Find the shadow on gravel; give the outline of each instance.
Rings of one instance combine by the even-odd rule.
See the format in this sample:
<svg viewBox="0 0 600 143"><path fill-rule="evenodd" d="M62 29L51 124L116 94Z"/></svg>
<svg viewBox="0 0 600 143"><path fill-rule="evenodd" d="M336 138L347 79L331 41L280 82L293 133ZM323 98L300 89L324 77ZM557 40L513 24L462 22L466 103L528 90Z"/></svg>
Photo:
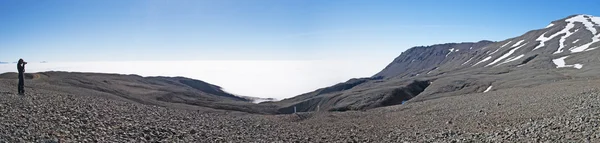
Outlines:
<svg viewBox="0 0 600 143"><path fill-rule="evenodd" d="M381 102L381 106L389 106L401 104L413 98L421 93L430 85L430 81L414 81L414 82L402 88L398 88L392 91L391 95L386 96L383 102Z"/></svg>
<svg viewBox="0 0 600 143"><path fill-rule="evenodd" d="M354 110L366 110L380 107L398 105L403 103L415 97L424 91L430 84L430 80L416 80L403 84L394 86L383 91L377 91L377 95L371 96L374 98L365 98L365 94L360 93L353 95L343 96L342 93L315 97L286 106L278 109L278 114L291 114L296 111L301 112L308 112L321 110L322 111L327 111L342 112ZM362 82L349 82L344 84L337 84L336 89L348 89ZM370 94L367 91L366 94Z"/></svg>

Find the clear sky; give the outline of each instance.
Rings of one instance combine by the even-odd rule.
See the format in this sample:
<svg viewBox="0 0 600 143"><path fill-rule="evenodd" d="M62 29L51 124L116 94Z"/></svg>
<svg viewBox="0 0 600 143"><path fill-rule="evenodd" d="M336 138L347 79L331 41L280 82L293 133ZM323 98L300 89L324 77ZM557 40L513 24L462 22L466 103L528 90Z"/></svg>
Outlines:
<svg viewBox="0 0 600 143"><path fill-rule="evenodd" d="M413 46L452 42L464 42L484 40L502 40L520 35L530 30L542 28L551 22L575 14L587 14L600 16L600 1L596 0L391 0L387 1L379 0L0 0L0 61L11 62L21 58L31 61L120 61L209 60L279 60L358 59L383 58L391 60L405 50Z"/></svg>

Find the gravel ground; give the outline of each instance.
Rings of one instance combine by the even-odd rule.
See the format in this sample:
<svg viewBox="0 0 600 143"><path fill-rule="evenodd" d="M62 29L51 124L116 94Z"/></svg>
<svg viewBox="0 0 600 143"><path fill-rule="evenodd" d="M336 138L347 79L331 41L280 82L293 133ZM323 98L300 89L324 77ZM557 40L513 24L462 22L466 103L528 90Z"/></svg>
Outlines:
<svg viewBox="0 0 600 143"><path fill-rule="evenodd" d="M28 90L28 94L24 96L17 95L12 91L13 87L2 82L5 86L0 87L0 142L148 142L152 141L167 142L600 142L600 134L598 124L600 124L600 80L586 81L567 81L530 88L518 88L436 99L363 111L337 112L319 112L284 115L261 115L236 112L210 112L199 110L184 110L138 104L93 96L73 95L47 90Z"/></svg>

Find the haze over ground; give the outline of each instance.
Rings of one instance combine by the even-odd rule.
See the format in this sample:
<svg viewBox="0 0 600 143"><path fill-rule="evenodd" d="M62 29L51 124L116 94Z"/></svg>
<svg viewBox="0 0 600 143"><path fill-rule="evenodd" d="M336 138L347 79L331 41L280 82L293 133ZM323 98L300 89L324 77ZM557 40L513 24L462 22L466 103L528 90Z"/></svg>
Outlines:
<svg viewBox="0 0 600 143"><path fill-rule="evenodd" d="M0 62L12 62L22 58L32 63L26 67L28 72L55 70L119 73L152 76L184 76L202 80L222 86L230 92L241 95L280 98L292 96L356 77L368 77L380 70L403 51L413 46L442 43L487 40L503 40L507 37L513 37L530 30L544 27L549 21L580 13L600 15L594 10L600 3L592 0L570 1L566 3L550 3L540 0L525 1L511 0L492 2L488 1L466 0L457 3L451 0L399 1L361 1L357 0L339 1L278 1L274 0L260 1L214 1L210 0L190 1L73 1L69 0L49 1L35 1L5 0L0 3ZM0 73L14 71L14 64L1 65ZM37 64L41 61L50 61L47 65ZM70 66L78 63L82 66ZM79 62L95 62L83 64Z"/></svg>

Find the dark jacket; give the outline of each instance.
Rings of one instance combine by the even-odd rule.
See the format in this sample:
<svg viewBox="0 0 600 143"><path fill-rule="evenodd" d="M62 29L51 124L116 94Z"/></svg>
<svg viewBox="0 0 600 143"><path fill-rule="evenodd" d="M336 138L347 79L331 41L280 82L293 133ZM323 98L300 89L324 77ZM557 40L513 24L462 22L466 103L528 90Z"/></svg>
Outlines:
<svg viewBox="0 0 600 143"><path fill-rule="evenodd" d="M24 73L25 71L25 64L21 63L19 63L18 62L17 67L19 73Z"/></svg>

